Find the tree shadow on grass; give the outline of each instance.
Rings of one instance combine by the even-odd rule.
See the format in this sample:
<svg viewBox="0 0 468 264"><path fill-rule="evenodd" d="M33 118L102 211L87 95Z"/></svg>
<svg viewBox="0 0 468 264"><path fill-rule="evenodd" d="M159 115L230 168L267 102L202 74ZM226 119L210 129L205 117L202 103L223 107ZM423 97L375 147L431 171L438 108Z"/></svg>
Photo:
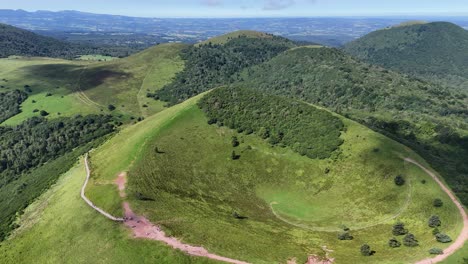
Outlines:
<svg viewBox="0 0 468 264"><path fill-rule="evenodd" d="M23 70L27 73L27 77L34 79L45 79L51 83L57 83L57 85L64 83L68 83L72 85L69 88L71 92L76 92L78 89L84 91L98 86L104 83L109 79L114 79L116 82L133 76L129 73L116 70L109 66L92 67L88 67L80 65L64 64L48 64L44 65L36 65L24 67Z"/></svg>

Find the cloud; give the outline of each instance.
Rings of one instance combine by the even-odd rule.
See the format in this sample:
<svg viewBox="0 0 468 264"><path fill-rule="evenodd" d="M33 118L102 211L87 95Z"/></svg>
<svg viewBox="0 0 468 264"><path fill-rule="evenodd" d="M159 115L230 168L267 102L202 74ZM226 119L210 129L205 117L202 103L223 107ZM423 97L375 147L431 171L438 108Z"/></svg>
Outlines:
<svg viewBox="0 0 468 264"><path fill-rule="evenodd" d="M295 0L266 0L263 9L266 10L279 10L287 8L295 4Z"/></svg>
<svg viewBox="0 0 468 264"><path fill-rule="evenodd" d="M285 9L292 6L296 4L316 4L318 0L265 0L263 9L266 10L278 10Z"/></svg>
<svg viewBox="0 0 468 264"><path fill-rule="evenodd" d="M223 4L223 1L221 0L202 0L201 3L202 5L209 6L219 6Z"/></svg>

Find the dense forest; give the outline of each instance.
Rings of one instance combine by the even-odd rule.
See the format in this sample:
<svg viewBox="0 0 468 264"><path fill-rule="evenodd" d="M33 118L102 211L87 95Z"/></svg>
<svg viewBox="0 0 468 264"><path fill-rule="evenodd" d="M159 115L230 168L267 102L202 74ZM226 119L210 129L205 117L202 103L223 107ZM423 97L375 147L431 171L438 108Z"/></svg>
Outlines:
<svg viewBox="0 0 468 264"><path fill-rule="evenodd" d="M28 95L24 92L17 90L12 91L3 93L0 93L0 123L1 123L13 116L21 112L20 105L27 99Z"/></svg>
<svg viewBox="0 0 468 264"><path fill-rule="evenodd" d="M228 127L247 134L256 133L259 137L268 140L269 144L289 147L300 154L312 158L328 158L343 143L340 134L344 126L341 120L328 112L298 101L256 92L250 89L238 87L218 88L201 99L199 105L209 118L209 124L215 124Z"/></svg>
<svg viewBox="0 0 468 264"><path fill-rule="evenodd" d="M468 77L468 31L454 24L446 22L436 22L432 23L399 26L373 32L359 39L345 45L345 51L352 55L371 63L383 66L387 68L410 74L422 76L431 80L451 85L462 86L468 82L467 75Z"/></svg>
<svg viewBox="0 0 468 264"><path fill-rule="evenodd" d="M24 56L50 57L59 58L72 59L80 55L84 55L97 54L116 57L124 57L130 55L134 50L124 47L102 46L95 46L79 44L74 44L65 42L49 37L42 36L28 31L4 24L0 24L0 46L2 47L0 50L0 58L11 56L13 55Z"/></svg>
<svg viewBox="0 0 468 264"><path fill-rule="evenodd" d="M20 174L45 163L50 160L60 156L76 147L114 131L114 127L111 123L111 116L94 115L84 117L79 116L48 121L44 118L36 117L30 119L15 127L0 127L0 187L12 180Z"/></svg>
<svg viewBox="0 0 468 264"><path fill-rule="evenodd" d="M250 66L259 64L268 60L282 52L294 46L292 42L286 39L280 37L262 38L250 38L243 36L230 39L225 45L208 43L200 46L192 46L188 48L182 53L182 57L185 61L186 65L184 70L178 74L173 82L155 93L149 93L148 96L174 104L178 103L203 92L221 85L232 83L237 80L240 71Z"/></svg>
<svg viewBox="0 0 468 264"><path fill-rule="evenodd" d="M36 117L30 119L15 127L0 127L0 203L2 207L2 213L0 219L0 240L6 236L13 228L12 223L17 212L21 210L51 184L76 161L76 148L94 141L114 131L111 117L102 115L78 116L50 121L44 118ZM62 160L59 164L53 161L58 158ZM49 168L44 171L43 167ZM28 192L24 192L26 188Z"/></svg>
<svg viewBox="0 0 468 264"><path fill-rule="evenodd" d="M468 167L465 160L468 155L467 137L468 125L468 98L465 92L446 88L421 80L413 79L401 74L359 62L338 50L329 48L301 48L292 50L280 55L265 63L245 70L241 76L245 81L237 85L251 87L260 91L303 100L312 103L321 105L367 125L412 147L439 171L464 203L468 205Z"/></svg>

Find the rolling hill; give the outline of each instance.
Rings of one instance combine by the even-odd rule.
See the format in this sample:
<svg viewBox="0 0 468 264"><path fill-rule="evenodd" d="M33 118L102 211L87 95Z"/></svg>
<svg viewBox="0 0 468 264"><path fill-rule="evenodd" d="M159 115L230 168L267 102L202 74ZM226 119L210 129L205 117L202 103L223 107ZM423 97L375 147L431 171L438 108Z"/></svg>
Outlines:
<svg viewBox="0 0 468 264"><path fill-rule="evenodd" d="M463 224L457 207L428 173L404 159L409 158L430 169L425 157L438 170L465 204L468 200L465 157L467 153L466 103L468 99L464 93L361 62L339 50L316 46L300 47L287 39L255 32L236 32L199 45L169 44L159 45L129 57L110 61L71 61L59 59L13 57L0 60L0 91L5 94L7 114L0 130L0 208L4 213L0 221L0 262L41 263L65 261L92 262L98 258L105 262L211 263L211 260L186 255L163 244L131 237L137 227L130 224L142 218L129 219L123 224L106 219L80 201L79 188L86 175L83 162L73 165L80 156L89 151L91 174L85 193L94 205L117 217L129 216L129 209L151 221L152 230L159 227L169 236L178 238L183 243L202 247L214 254L252 263L304 263L309 256L331 257L338 263L400 263L428 258L428 249L448 247L434 240L433 228L428 227L428 218L436 214L440 219L440 232L456 239ZM369 244L375 252L371 258L358 252L363 244ZM400 222L406 225L401 236L392 231ZM392 248L389 243L393 237L405 246ZM434 206L434 199L441 199L442 206ZM411 146L424 157L419 156L406 146ZM417 242L410 239L408 232L416 236ZM405 144L397 143L383 133Z"/></svg>
<svg viewBox="0 0 468 264"><path fill-rule="evenodd" d="M118 56L127 56L130 54L125 49L109 47L99 47L83 45L73 44L65 42L49 37L42 36L26 30L4 24L0 24L0 46L2 47L0 50L0 58L2 58L14 55L21 56L43 57L66 58L73 58L81 55L96 54L106 54L117 57Z"/></svg>
<svg viewBox="0 0 468 264"><path fill-rule="evenodd" d="M403 25L398 26L376 31L369 34L345 45L344 50L356 57L371 63L383 66L387 68L407 73L428 77L435 82L439 78L443 78L447 84L455 84L461 87L466 87L466 80L468 64L468 31L454 24L446 22L434 22L432 23L422 23Z"/></svg>

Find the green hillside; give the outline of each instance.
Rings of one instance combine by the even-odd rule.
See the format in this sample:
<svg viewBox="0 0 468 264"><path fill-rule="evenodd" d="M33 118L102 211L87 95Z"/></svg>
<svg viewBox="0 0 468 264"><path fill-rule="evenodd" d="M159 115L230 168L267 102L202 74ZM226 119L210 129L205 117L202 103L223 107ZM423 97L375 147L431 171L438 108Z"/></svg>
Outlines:
<svg viewBox="0 0 468 264"><path fill-rule="evenodd" d="M431 179L421 170L403 162L402 157L409 156L421 160L416 155L402 146L352 121L339 117L346 128L340 137L344 142L331 158L312 159L295 152L292 147L280 144L272 146L271 141L262 139L258 133L249 134L245 131L241 133L223 126L208 124L209 119L197 105L200 95L164 111L120 132L117 136L91 154L93 174L87 193L95 203L116 215L122 215L121 201L113 181L121 171L128 171L129 187L127 199L138 213L148 216L155 223L159 223L167 233L195 245L202 245L212 253L257 263L283 262L295 256L300 264L310 254L323 255L322 245L332 249L338 263L345 259L360 263L394 263L400 260L416 260L427 256L427 247L438 246L427 229L427 217L437 212L444 220L444 231L455 237L460 227L456 208L448 202L436 212L432 205L433 196L448 199ZM401 247L397 253L386 245L391 237L392 225L398 220L407 223L408 228L417 235L421 246L417 248ZM371 260L359 255L359 247L365 241L370 243L378 253ZM354 237L353 241L340 241L337 237L343 225L349 226ZM407 183L399 188L393 181L398 174L404 175ZM207 99L227 96L217 91L206 95ZM312 126L327 126L327 120L318 120ZM247 98L242 104L256 104L255 97ZM260 117L268 107L258 109ZM231 112L235 117L241 113ZM316 111L313 106L308 106L311 110ZM236 137L239 145L233 142Z"/></svg>
<svg viewBox="0 0 468 264"><path fill-rule="evenodd" d="M126 58L105 62L73 61L43 58L29 58L19 57L4 59L0 59L0 92L11 92L17 90L25 92L29 97L20 105L20 111L14 111L16 115L6 120L3 125L17 125L28 118L39 115L39 110L44 110L50 114L46 117L50 119L66 116L72 116L76 114L109 113L117 117L122 116L121 121L128 122L130 118L146 117L163 109L163 103L145 97L147 92L156 90L171 82L175 74L184 68L184 64L178 55L185 46L181 44L166 44L156 46ZM116 109L111 111L107 108L112 104Z"/></svg>
<svg viewBox="0 0 468 264"><path fill-rule="evenodd" d="M374 64L380 65L390 69L397 70L405 73L425 76L430 78L435 81L442 77L446 83L459 85L466 88L466 77L468 73L468 32L457 25L445 22L433 22L435 23L416 24L412 24L394 27L373 32L355 41L346 44L345 51L359 58Z"/></svg>
<svg viewBox="0 0 468 264"><path fill-rule="evenodd" d="M124 48L112 47L98 47L75 44L65 42L49 37L42 36L29 31L4 24L0 24L0 58L8 57L13 55L18 56L47 57L62 58L73 58L81 55L104 54L116 57L129 55L129 51Z"/></svg>
<svg viewBox="0 0 468 264"><path fill-rule="evenodd" d="M0 261L7 264L14 263L36 263L40 264L53 263L159 263L203 264L216 263L206 259L190 257L161 244L150 241L133 239L129 234L127 230L103 217L84 203L79 194L79 190L82 185L86 175L83 162L75 163L79 157L75 157L70 165L71 169L62 176L60 180L27 209L24 215L18 223L19 227L10 239L0 243Z"/></svg>

